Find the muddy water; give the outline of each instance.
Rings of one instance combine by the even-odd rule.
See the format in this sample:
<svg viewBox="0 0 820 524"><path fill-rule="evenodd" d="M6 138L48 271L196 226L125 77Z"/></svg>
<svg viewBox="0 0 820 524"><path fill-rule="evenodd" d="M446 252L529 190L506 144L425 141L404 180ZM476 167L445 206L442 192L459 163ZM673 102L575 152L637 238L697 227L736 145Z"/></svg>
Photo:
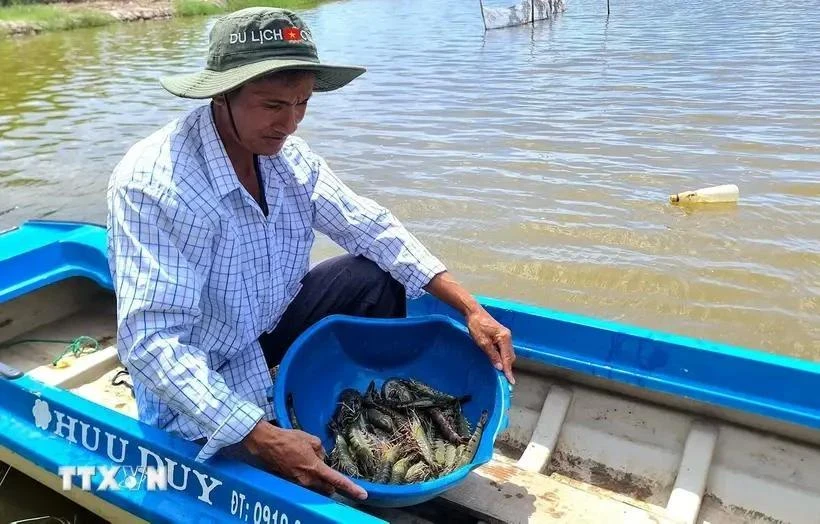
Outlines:
<svg viewBox="0 0 820 524"><path fill-rule="evenodd" d="M306 13L316 32L323 58L366 65L370 71L342 92L315 96L300 131L353 188L389 206L474 292L809 359L820 358L820 182L820 54L820 13L807 3L776 1L751 10L747 2L634 2L616 6L607 20L605 2L577 0L554 21L484 33L480 15L472 2L401 1L386 9L376 0L329 3ZM0 42L0 227L39 217L104 221L104 188L111 169L131 143L195 104L170 97L157 85L156 76L200 66L211 20L197 19L116 26ZM722 183L738 183L742 196L738 205L688 209L668 205L667 193ZM317 258L339 252L325 240L316 247Z"/></svg>
<svg viewBox="0 0 820 524"><path fill-rule="evenodd" d="M369 72L341 92L314 96L300 131L354 189L387 205L476 293L814 360L820 359L820 53L820 12L810 2L670 1L615 2L609 19L604 1L574 0L556 20L484 33L477 2L400 1L352 0L326 4L304 14L317 34L322 58L368 66ZM0 230L30 218L105 221L104 189L111 169L130 144L198 103L171 98L156 82L158 75L187 71L202 65L211 19L141 23L0 41ZM668 205L668 193L722 183L738 183L742 195L737 205L684 208ZM340 251L324 239L315 250L317 260Z"/></svg>
<svg viewBox="0 0 820 524"><path fill-rule="evenodd" d="M598 2L574 2L560 18L533 26L485 32L475 6L458 3L441 10L436 2L401 2L390 10L378 9L378 2L358 1L326 5L306 14L318 34L324 57L367 65L370 71L346 91L316 96L301 131L355 189L390 206L475 292L808 358L820 354L818 311L820 252L818 169L820 165L820 57L806 50L819 47L818 15L809 6L777 1L764 18L741 2L709 4L639 2L619 7L608 19ZM104 188L108 173L130 143L196 103L168 97L155 82L156 75L187 70L200 64L210 20L155 22L41 36L0 43L0 70L5 80L0 96L0 222L4 227L35 217L104 221ZM687 210L666 204L667 193L726 182L741 186L740 204ZM369 12L366 32L355 29L360 12ZM326 241L316 248L319 257L336 252Z"/></svg>

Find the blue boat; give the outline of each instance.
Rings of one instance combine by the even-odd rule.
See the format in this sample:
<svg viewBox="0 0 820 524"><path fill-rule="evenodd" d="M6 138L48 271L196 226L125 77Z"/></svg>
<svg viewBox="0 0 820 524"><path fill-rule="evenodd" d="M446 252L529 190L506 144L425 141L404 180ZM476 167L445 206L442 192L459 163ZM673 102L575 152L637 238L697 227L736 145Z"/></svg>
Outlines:
<svg viewBox="0 0 820 524"><path fill-rule="evenodd" d="M498 437L492 459L435 499L410 508L375 508L336 496L326 497L245 464L219 458L202 464L193 461L199 447L138 421L134 401L115 349L115 302L106 257L105 229L95 224L31 220L0 235L0 460L110 521L302 523L323 522L398 522L457 521L456 516L491 522L820 522L820 364L812 362L633 327L481 296L483 305L513 332L518 359L508 428ZM462 321L451 308L428 295L408 303L411 316L438 314ZM167 485L151 473L159 465L168 472Z"/></svg>

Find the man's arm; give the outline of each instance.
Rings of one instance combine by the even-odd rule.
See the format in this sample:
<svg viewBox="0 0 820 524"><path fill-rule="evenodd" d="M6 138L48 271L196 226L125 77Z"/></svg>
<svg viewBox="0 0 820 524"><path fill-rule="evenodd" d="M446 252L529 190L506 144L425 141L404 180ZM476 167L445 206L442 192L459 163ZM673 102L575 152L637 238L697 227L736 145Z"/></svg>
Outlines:
<svg viewBox="0 0 820 524"><path fill-rule="evenodd" d="M406 229L390 211L372 200L356 194L338 178L318 155L309 155L314 172L315 187L311 196L315 212L314 228L325 234L351 254L362 255L373 261L404 285L409 298L417 298L425 292L424 288L434 276L446 271L445 265L428 251L416 237Z"/></svg>
<svg viewBox="0 0 820 524"><path fill-rule="evenodd" d="M447 270L443 263L435 257L384 207L369 199L357 195L338 178L318 155L310 155L316 178L316 185L312 196L316 214L315 227L351 253L366 256L403 283L410 298L416 298L426 291L453 307L464 315L471 336L497 368L504 371L509 381L514 384L512 365L515 360L510 330L498 323Z"/></svg>
<svg viewBox="0 0 820 524"><path fill-rule="evenodd" d="M207 224L175 196L164 190L127 184L123 187L113 186L109 193L109 241L112 270L116 273L115 285L118 307L118 349L120 358L135 379L176 410L193 418L209 437L196 460L206 460L222 447L241 441L264 415L264 410L240 397L227 386L222 376L208 368L206 352L188 342L192 326L200 317L199 303L202 289L211 261L211 231Z"/></svg>

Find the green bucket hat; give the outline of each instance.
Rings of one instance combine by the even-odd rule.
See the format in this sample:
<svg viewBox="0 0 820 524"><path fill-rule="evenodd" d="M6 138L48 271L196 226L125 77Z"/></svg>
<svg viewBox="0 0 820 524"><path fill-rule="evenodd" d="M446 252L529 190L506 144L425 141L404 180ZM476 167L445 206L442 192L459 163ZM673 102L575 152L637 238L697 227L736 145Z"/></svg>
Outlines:
<svg viewBox="0 0 820 524"><path fill-rule="evenodd" d="M273 72L292 69L308 69L316 72L315 91L331 91L342 87L365 72L365 68L355 66L333 65L321 63L310 30L296 14L288 10L276 8L254 7L237 11L220 18L215 24L210 33L207 63L204 69L194 73L177 75L161 78L160 83L168 91L176 96L199 99L210 98L233 89L255 78Z"/></svg>

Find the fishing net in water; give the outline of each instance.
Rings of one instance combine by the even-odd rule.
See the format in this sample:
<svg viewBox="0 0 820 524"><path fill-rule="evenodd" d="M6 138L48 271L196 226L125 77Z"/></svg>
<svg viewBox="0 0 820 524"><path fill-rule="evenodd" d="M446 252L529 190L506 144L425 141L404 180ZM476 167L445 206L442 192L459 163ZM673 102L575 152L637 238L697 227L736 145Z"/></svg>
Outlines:
<svg viewBox="0 0 820 524"><path fill-rule="evenodd" d="M516 5L505 7L485 6L485 0L478 0L482 11L485 29L495 29L527 24L534 21L547 19L565 10L565 0L522 0Z"/></svg>

